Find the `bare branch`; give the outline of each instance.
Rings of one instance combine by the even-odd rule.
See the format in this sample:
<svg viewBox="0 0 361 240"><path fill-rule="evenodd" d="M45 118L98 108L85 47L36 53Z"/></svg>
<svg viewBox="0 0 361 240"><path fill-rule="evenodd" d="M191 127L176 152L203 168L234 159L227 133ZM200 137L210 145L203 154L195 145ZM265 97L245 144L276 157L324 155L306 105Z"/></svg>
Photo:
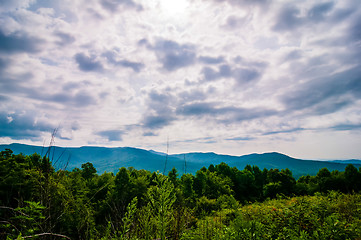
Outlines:
<svg viewBox="0 0 361 240"><path fill-rule="evenodd" d="M23 239L37 237L42 236L46 236L48 235L57 237L64 238L71 240L72 239L67 236L59 234L51 233L41 233L39 234L32 235L30 236L26 236L22 237Z"/></svg>

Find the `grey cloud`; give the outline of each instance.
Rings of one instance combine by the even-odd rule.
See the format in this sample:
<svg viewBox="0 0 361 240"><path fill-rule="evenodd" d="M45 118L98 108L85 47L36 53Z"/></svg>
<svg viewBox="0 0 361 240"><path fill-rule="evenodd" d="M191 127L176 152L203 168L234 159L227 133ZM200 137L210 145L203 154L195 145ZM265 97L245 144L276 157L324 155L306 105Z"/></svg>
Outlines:
<svg viewBox="0 0 361 240"><path fill-rule="evenodd" d="M75 41L75 37L70 34L69 34L62 32L56 32L55 34L59 39L59 41L55 42L60 46L65 46L74 42Z"/></svg>
<svg viewBox="0 0 361 240"><path fill-rule="evenodd" d="M235 70L233 74L235 79L236 79L238 84L246 83L257 79L261 76L260 72L254 69L244 68L239 68Z"/></svg>
<svg viewBox="0 0 361 240"><path fill-rule="evenodd" d="M9 98L8 97L4 95L0 95L0 101L4 102L5 101L9 100Z"/></svg>
<svg viewBox="0 0 361 240"><path fill-rule="evenodd" d="M214 0L212 1L219 2L227 2L232 5L238 6L249 5L264 5L268 3L270 1L268 0Z"/></svg>
<svg viewBox="0 0 361 240"><path fill-rule="evenodd" d="M184 91L178 94L179 98L184 102L191 102L197 100L205 100L207 97L206 93L198 89L192 89L194 90Z"/></svg>
<svg viewBox="0 0 361 240"><path fill-rule="evenodd" d="M143 115L142 124L143 128L150 129L160 129L172 123L176 119L173 110L172 105L176 104L176 99L170 94L166 92L162 93L153 90L148 93L148 108L147 112Z"/></svg>
<svg viewBox="0 0 361 240"><path fill-rule="evenodd" d="M350 97L361 99L361 73L360 66L346 71L321 78L315 79L300 85L298 88L291 92L285 94L281 99L288 111L301 110L306 110L320 115L335 112L352 103L353 101Z"/></svg>
<svg viewBox="0 0 361 240"><path fill-rule="evenodd" d="M152 129L160 129L168 125L170 125L173 120L175 120L174 117L173 117L169 115L149 115L145 117L143 121L143 125L145 128Z"/></svg>
<svg viewBox="0 0 361 240"><path fill-rule="evenodd" d="M124 67L128 67L133 69L133 71L138 72L140 72L141 69L144 68L144 64L142 63L129 61L127 60L122 60L118 62L118 64Z"/></svg>
<svg viewBox="0 0 361 240"><path fill-rule="evenodd" d="M234 29L239 28L244 24L246 19L245 18L241 18L234 16L229 16L226 21L225 25L223 27L230 29Z"/></svg>
<svg viewBox="0 0 361 240"><path fill-rule="evenodd" d="M221 66L220 66L217 72L213 68L207 67L203 68L202 72L206 81L210 81L215 80L222 78L227 78L232 76L232 70L230 66L225 64Z"/></svg>
<svg viewBox="0 0 361 240"><path fill-rule="evenodd" d="M339 124L332 127L330 128L338 131L342 131L357 130L361 130L361 123L357 123L359 124Z"/></svg>
<svg viewBox="0 0 361 240"><path fill-rule="evenodd" d="M146 129L160 129L172 123L175 119L174 112L171 106L175 104L175 100L173 96L166 92L162 93L154 90L148 93L148 101L147 112L144 113L141 125Z"/></svg>
<svg viewBox="0 0 361 240"><path fill-rule="evenodd" d="M284 57L283 61L286 62L294 60L296 60L302 57L302 51L298 50L294 50L290 52Z"/></svg>
<svg viewBox="0 0 361 240"><path fill-rule="evenodd" d="M187 116L198 115L198 116L205 115L214 115L223 114L229 111L231 109L220 108L216 108L214 103L199 102L201 103L197 103L187 104L182 106L177 109L177 114L179 114Z"/></svg>
<svg viewBox="0 0 361 240"><path fill-rule="evenodd" d="M224 140L231 141L250 141L256 139L252 137L235 137L233 138L228 138Z"/></svg>
<svg viewBox="0 0 361 240"><path fill-rule="evenodd" d="M122 141L122 135L125 133L121 130L106 130L104 131L100 131L96 133L98 135L102 137L104 137L108 139L110 141Z"/></svg>
<svg viewBox="0 0 361 240"><path fill-rule="evenodd" d="M146 132L142 134L144 135L142 136L157 136L159 135L152 132Z"/></svg>
<svg viewBox="0 0 361 240"><path fill-rule="evenodd" d="M168 71L172 71L189 66L195 63L196 59L196 51L194 46L190 44L180 44L174 41L168 40L158 40L154 46L148 46L149 49L155 51L158 61L162 64L164 69Z"/></svg>
<svg viewBox="0 0 361 240"><path fill-rule="evenodd" d="M74 121L71 125L71 130L75 131L80 129L81 127L79 123L80 122Z"/></svg>
<svg viewBox="0 0 361 240"><path fill-rule="evenodd" d="M222 56L216 57L205 56L201 56L197 59L201 62L207 64L219 64L224 62L225 61L223 57Z"/></svg>
<svg viewBox="0 0 361 240"><path fill-rule="evenodd" d="M352 22L348 30L349 32L350 39L356 42L357 42L358 46L359 46L361 39L361 17L358 17Z"/></svg>
<svg viewBox="0 0 361 240"><path fill-rule="evenodd" d="M288 5L281 9L278 13L276 17L276 22L272 29L275 31L290 31L294 32L298 28L304 26L311 28L316 24L320 22L324 22L330 27L334 27L334 25L342 22L346 19L350 17L355 11L355 6L347 6L347 8L339 9L334 9L335 4L332 0L328 2L318 3L312 6L310 9L306 10L306 16L302 16L300 9L292 5ZM357 23L354 29L352 26L352 31L358 31L358 27Z"/></svg>
<svg viewBox="0 0 361 240"><path fill-rule="evenodd" d="M4 74L0 75L0 92L2 92L6 94L17 93L23 93L29 91L31 91L31 89L27 87L23 87L22 84L27 83L34 76L30 73L26 73L16 76L9 76L8 74Z"/></svg>
<svg viewBox="0 0 361 240"><path fill-rule="evenodd" d="M147 48L151 48L152 47L148 40L144 38L140 40L137 42L138 47L139 46L146 46Z"/></svg>
<svg viewBox="0 0 361 240"><path fill-rule="evenodd" d="M304 19L303 18L299 16L300 12L299 9L296 8L292 6L287 6L280 10L277 17L276 22L277 23L273 26L273 30L278 31L285 31L294 30L300 26L304 23Z"/></svg>
<svg viewBox="0 0 361 240"><path fill-rule="evenodd" d="M69 141L73 139L69 137L62 136L61 132L58 136L58 138L62 139L63 140L68 140Z"/></svg>
<svg viewBox="0 0 361 240"><path fill-rule="evenodd" d="M35 115L30 114L26 112L24 113L19 113L7 114L1 111L0 116L0 136L5 137L10 137L17 140L24 139L31 139L35 140L40 138L42 132L50 132L55 128L51 124L41 121L37 120Z"/></svg>
<svg viewBox="0 0 361 240"><path fill-rule="evenodd" d="M50 91L44 88L37 88L31 87L31 84L30 84L32 76L31 75L22 75L15 78L2 78L0 82L0 92L12 95L13 94L22 95L27 98L35 99L36 100L49 101L61 104L73 106L78 107L83 107L95 104L97 102L95 97L87 91L83 89L83 90L76 91L82 85L73 85L72 88L74 91L70 91L71 89L66 87L61 91Z"/></svg>
<svg viewBox="0 0 361 240"><path fill-rule="evenodd" d="M143 6L141 4L137 4L135 1L131 0L100 0L101 5L106 9L111 12L113 12L117 11L120 6L124 6L128 8L132 8L138 10L136 11L140 11L143 10Z"/></svg>
<svg viewBox="0 0 361 240"><path fill-rule="evenodd" d="M115 53L109 51L109 52L104 53L103 56L105 56L110 63L114 65L119 66L125 67L133 69L134 72L140 72L142 68L144 68L145 65L143 63L130 61L125 59L117 61L116 58Z"/></svg>
<svg viewBox="0 0 361 240"><path fill-rule="evenodd" d="M79 91L75 94L67 92L60 92L51 94L45 93L45 94L42 92L38 90L26 90L27 96L34 99L53 102L69 106L82 107L93 105L97 102L95 97L84 90Z"/></svg>
<svg viewBox="0 0 361 240"><path fill-rule="evenodd" d="M230 107L220 107L215 103L199 102L197 103L186 104L177 108L176 113L180 115L187 116L196 116L200 117L209 116L216 118L218 117L218 122L226 124L234 122L239 122L241 121L255 119L274 115L278 112L272 109L258 108L254 108L250 109L246 108Z"/></svg>
<svg viewBox="0 0 361 240"><path fill-rule="evenodd" d="M87 81L78 81L76 82L68 82L63 84L62 88L64 91L68 91L73 89L77 89L87 85L88 84L90 83Z"/></svg>
<svg viewBox="0 0 361 240"><path fill-rule="evenodd" d="M348 17L352 15L356 8L351 8L349 9L345 8L347 9L336 9L331 17L331 18L332 23L338 23L343 21L348 18Z"/></svg>
<svg viewBox="0 0 361 240"><path fill-rule="evenodd" d="M224 123L241 122L247 120L249 120L263 118L269 117L278 114L278 111L271 109L260 107L256 108L252 108L250 109L244 108L240 108L235 111L234 116L233 118L225 119L222 121L220 121Z"/></svg>
<svg viewBox="0 0 361 240"><path fill-rule="evenodd" d="M263 135L272 135L276 134L289 133L297 132L306 130L308 129L302 128L290 128L292 129L281 130L275 131L271 131L263 133Z"/></svg>
<svg viewBox="0 0 361 240"><path fill-rule="evenodd" d="M79 53L75 55L75 59L78 64L79 69L86 72L93 71L97 72L101 72L103 69L103 67L101 63L94 58L96 57L89 57L82 53Z"/></svg>
<svg viewBox="0 0 361 240"><path fill-rule="evenodd" d="M163 103L169 103L171 96L166 94L160 93L157 92L153 90L153 91L150 92L149 95L150 100L154 102L158 102L162 104Z"/></svg>
<svg viewBox="0 0 361 240"><path fill-rule="evenodd" d="M96 99L91 95L88 92L84 91L78 91L73 97L72 102L74 102L76 106L80 107L92 105L96 103Z"/></svg>
<svg viewBox="0 0 361 240"><path fill-rule="evenodd" d="M308 12L308 18L313 20L314 21L320 21L324 19L326 14L332 10L334 6L334 3L332 2L327 2L323 3L317 4L311 8Z"/></svg>
<svg viewBox="0 0 361 240"><path fill-rule="evenodd" d="M26 34L22 33L15 33L8 35L7 35L0 30L0 52L8 53L12 54L13 53L23 52L32 53L40 52L42 50L41 49L40 45L44 44L44 41L40 39L28 36Z"/></svg>
<svg viewBox="0 0 361 240"><path fill-rule="evenodd" d="M6 70L6 68L9 64L10 63L6 60L2 58L0 58L0 72L2 72L5 68Z"/></svg>
<svg viewBox="0 0 361 240"><path fill-rule="evenodd" d="M217 71L212 68L208 67L204 67L202 71L203 76L205 81L210 81L217 80L223 78L233 78L236 82L237 84L241 84L253 81L253 80L257 80L261 75L261 73L257 70L253 68L238 67L232 69L229 65L225 64L219 67Z"/></svg>
<svg viewBox="0 0 361 240"><path fill-rule="evenodd" d="M240 57L242 56L238 56L233 59L234 63L235 63L242 68L255 69L259 71L261 71L265 69L268 65L268 63L264 61L254 61L247 59Z"/></svg>
<svg viewBox="0 0 361 240"><path fill-rule="evenodd" d="M38 91L31 92L28 96L33 97L31 98L42 100L55 102L60 104L69 105L77 107L84 107L96 104L96 98L84 90L81 90L74 94L67 92L63 92L52 94L41 94L40 95Z"/></svg>

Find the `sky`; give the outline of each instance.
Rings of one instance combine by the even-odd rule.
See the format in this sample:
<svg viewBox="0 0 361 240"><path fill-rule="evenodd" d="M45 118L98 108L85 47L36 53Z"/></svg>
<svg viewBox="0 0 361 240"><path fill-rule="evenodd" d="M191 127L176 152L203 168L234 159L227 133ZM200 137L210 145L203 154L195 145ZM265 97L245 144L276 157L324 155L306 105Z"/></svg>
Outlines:
<svg viewBox="0 0 361 240"><path fill-rule="evenodd" d="M361 4L356 0L182 0L0 0L0 144L19 143L49 146L52 133L56 129L55 145L66 147L88 146L135 147L171 153L194 152L215 152L221 154L241 155L276 151L302 159L361 159Z"/></svg>

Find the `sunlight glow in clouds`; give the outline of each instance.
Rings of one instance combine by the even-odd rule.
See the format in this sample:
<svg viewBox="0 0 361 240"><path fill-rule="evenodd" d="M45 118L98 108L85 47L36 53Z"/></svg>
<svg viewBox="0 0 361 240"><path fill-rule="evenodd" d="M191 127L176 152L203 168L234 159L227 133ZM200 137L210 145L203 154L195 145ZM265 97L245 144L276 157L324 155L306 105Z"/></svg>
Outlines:
<svg viewBox="0 0 361 240"><path fill-rule="evenodd" d="M21 142L41 145L48 142L53 129L59 127L56 144L63 146L97 145L104 146L130 146L165 151L168 136L170 141L170 153L205 151L239 155L254 152L279 151L299 158L361 158L361 124L361 33L361 8L356 0L294 1L240 0L155 0L151 1L129 0L51 0L5 0L0 3L0 143Z"/></svg>
<svg viewBox="0 0 361 240"><path fill-rule="evenodd" d="M173 1L165 0L161 0L160 3L163 13L169 16L176 16L186 14L187 9L188 5L189 5L188 0L181 0Z"/></svg>

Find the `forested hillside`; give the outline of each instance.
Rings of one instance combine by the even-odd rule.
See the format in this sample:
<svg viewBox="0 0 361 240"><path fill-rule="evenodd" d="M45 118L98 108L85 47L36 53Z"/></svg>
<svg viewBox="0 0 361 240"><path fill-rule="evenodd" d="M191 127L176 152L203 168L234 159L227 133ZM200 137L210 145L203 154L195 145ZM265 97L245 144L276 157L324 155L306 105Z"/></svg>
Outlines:
<svg viewBox="0 0 361 240"><path fill-rule="evenodd" d="M0 145L0 151L11 148L15 155L22 153L27 155L31 155L37 153L41 155L48 154L52 160L55 169L67 169L80 168L83 163L91 162L98 171L98 173L109 172L116 174L121 167L133 167L137 169L144 169L153 172L169 172L173 167L177 169L179 173L190 173L194 174L204 166L215 165L223 162L232 167L243 169L248 165L257 166L261 169L267 168L268 169L283 169L287 168L292 171L293 175L296 179L304 175L316 175L320 169L326 168L332 171L334 170L343 171L349 162L358 168L361 167L361 161L357 160L343 161L326 161L304 160L298 159L279 153L275 152L259 154L251 154L239 156L224 155L211 152L205 153L198 152L178 154L167 154L137 148L125 147L108 148L104 147L92 147L88 146L82 147L73 147L67 148L55 146L45 147L13 143L8 145Z"/></svg>
<svg viewBox="0 0 361 240"><path fill-rule="evenodd" d="M38 239L278 239L353 239L361 237L361 170L350 164L342 171L331 171L323 167L315 176L303 176L296 180L289 169L261 169L256 166L247 165L243 170L222 163L201 168L194 174L179 174L175 168L165 174L138 169L121 167L115 174L106 172L99 174L93 164L89 162L71 170L55 169L48 156L15 154L8 148L0 153L0 239L40 238Z"/></svg>

